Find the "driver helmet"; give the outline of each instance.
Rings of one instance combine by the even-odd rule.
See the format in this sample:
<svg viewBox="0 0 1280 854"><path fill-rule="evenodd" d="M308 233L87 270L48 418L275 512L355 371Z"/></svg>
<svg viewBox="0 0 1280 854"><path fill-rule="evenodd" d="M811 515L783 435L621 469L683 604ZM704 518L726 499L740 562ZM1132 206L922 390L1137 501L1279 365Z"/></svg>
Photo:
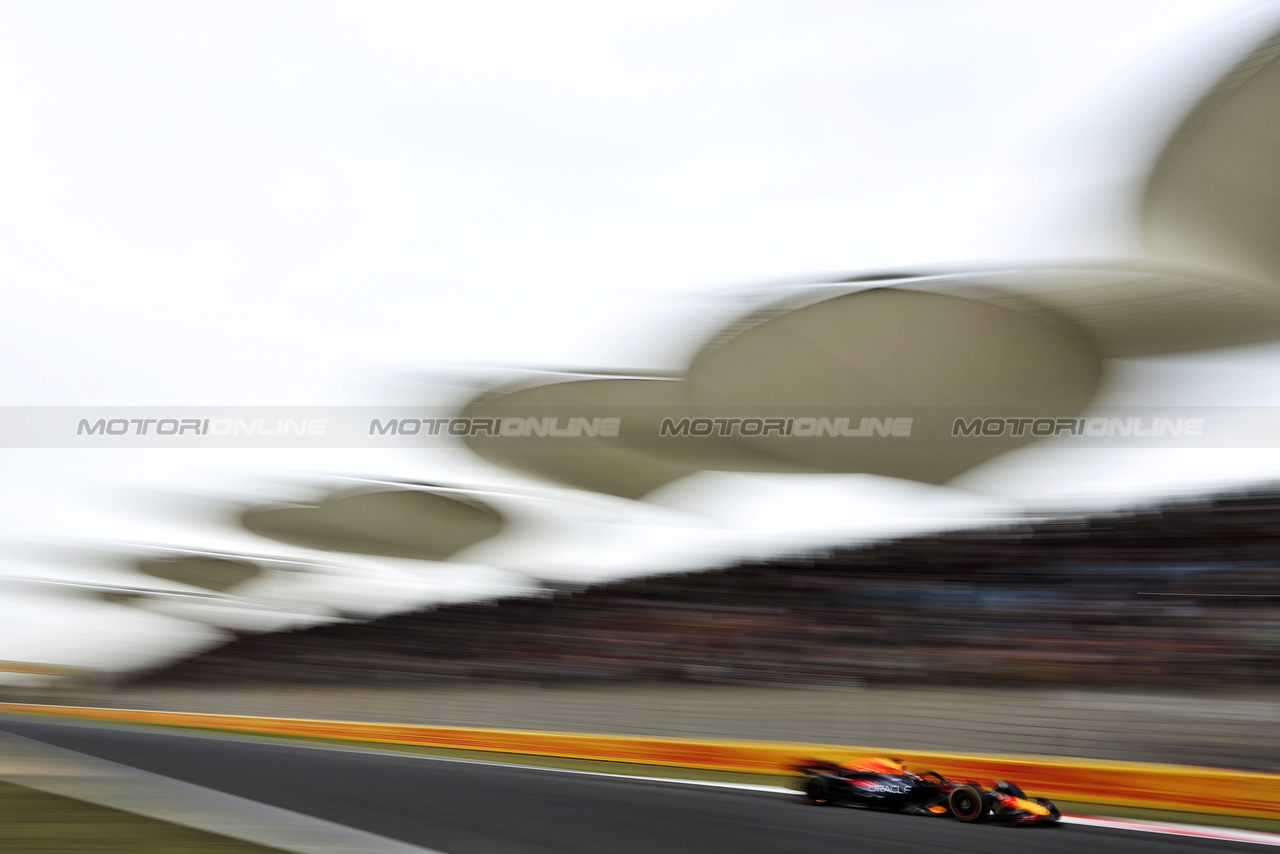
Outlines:
<svg viewBox="0 0 1280 854"><path fill-rule="evenodd" d="M914 777L914 775L906 769L904 760L897 757L888 757L886 761L896 767L896 773Z"/></svg>

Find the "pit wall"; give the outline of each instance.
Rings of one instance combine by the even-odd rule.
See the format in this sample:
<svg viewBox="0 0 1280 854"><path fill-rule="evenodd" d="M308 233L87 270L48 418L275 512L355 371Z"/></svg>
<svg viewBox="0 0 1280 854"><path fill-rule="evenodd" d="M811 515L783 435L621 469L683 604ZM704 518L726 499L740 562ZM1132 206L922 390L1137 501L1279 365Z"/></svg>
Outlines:
<svg viewBox="0 0 1280 854"><path fill-rule="evenodd" d="M936 753L863 746L749 741L714 741L693 739L371 723L9 703L0 703L0 712L197 728L221 731L422 746L775 775L788 774L796 760L813 757L840 762L872 754L897 756L915 770L930 768L952 778L987 780L1002 778L1016 782L1033 795L1068 801L1280 819L1280 775L1202 767L1017 755Z"/></svg>

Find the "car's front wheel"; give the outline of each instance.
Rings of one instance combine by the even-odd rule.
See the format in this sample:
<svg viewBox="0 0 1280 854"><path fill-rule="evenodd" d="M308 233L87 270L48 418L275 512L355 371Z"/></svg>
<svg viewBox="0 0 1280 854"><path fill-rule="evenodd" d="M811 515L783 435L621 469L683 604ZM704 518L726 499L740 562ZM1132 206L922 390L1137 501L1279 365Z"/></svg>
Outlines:
<svg viewBox="0 0 1280 854"><path fill-rule="evenodd" d="M988 809L980 791L973 786L963 785L955 788L948 797L948 808L951 815L960 821L969 822L981 820L986 814Z"/></svg>

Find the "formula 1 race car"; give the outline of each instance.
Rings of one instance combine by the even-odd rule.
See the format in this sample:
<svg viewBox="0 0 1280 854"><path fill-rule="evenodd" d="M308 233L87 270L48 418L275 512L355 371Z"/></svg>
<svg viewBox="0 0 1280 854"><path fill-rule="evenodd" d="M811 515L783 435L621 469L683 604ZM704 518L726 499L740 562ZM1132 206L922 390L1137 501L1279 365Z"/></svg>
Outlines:
<svg viewBox="0 0 1280 854"><path fill-rule="evenodd" d="M933 771L909 772L898 759L873 757L848 765L813 759L801 760L793 768L800 775L800 788L809 803L817 805L845 805L919 815L949 815L960 821L973 822L989 818L1015 824L1056 824L1061 817L1058 809L1048 799L1028 797L1017 785L998 779L989 786L970 780L960 782L949 779Z"/></svg>

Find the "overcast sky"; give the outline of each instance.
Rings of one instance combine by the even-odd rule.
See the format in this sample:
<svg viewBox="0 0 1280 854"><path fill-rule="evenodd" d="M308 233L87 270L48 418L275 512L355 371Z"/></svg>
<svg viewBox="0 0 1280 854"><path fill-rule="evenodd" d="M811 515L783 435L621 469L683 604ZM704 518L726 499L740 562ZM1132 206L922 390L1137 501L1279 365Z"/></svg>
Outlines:
<svg viewBox="0 0 1280 854"><path fill-rule="evenodd" d="M1214 76L1280 18L1276 5L1222 0L1073 0L1069 2L728 2L724 0L458 3L0 3L0 272L0 405L83 405L455 403L469 380L523 366L679 368L704 334L744 309L740 286L829 271L1134 255L1133 191L1170 126ZM522 567L491 543L465 569L348 562L391 586L432 573L425 600L525 584L517 568L586 577L703 563L803 544L959 524L1053 502L1093 505L1280 474L1274 453L1076 454L1035 449L1012 455L965 479L974 495L852 477L700 475L668 491L659 507L544 493L520 499ZM318 476L393 477L531 487L458 451L116 451L1 449L0 536L53 543L118 541L298 554L222 525L227 501L280 496ZM1279 402L1276 348L1258 347L1212 357L1176 357L1121 366L1108 392L1118 401ZM49 660L85 660L85 641L66 641L69 610L17 591L6 599L0 659L31 658L60 638ZM77 604L76 626L107 620L120 650L182 635L177 652L211 642L210 631L118 606ZM127 573L90 554L37 560L15 548L6 557L10 574L127 580Z"/></svg>

